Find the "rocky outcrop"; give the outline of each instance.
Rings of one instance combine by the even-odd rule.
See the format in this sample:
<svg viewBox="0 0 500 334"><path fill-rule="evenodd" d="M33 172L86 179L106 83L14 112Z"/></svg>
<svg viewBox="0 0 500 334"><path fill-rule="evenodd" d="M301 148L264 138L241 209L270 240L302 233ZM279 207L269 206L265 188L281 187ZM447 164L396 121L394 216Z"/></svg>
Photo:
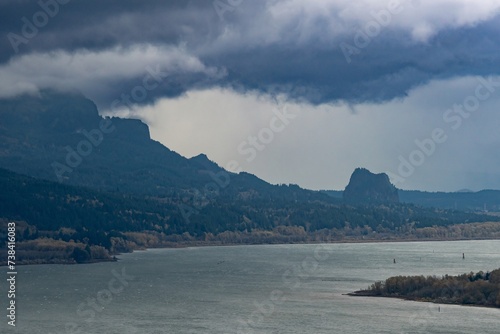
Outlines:
<svg viewBox="0 0 500 334"><path fill-rule="evenodd" d="M365 204L369 205L372 204L376 205L378 204L399 203L399 198L398 191L396 187L390 183L388 175L384 173L378 174L371 173L369 170L362 168L357 168L351 176L350 181L343 193L344 201L350 204Z"/></svg>

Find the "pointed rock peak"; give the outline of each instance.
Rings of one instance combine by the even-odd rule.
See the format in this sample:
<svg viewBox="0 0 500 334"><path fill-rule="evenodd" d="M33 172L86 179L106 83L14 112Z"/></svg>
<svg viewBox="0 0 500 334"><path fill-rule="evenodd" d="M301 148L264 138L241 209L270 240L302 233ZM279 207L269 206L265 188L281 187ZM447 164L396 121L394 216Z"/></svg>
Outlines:
<svg viewBox="0 0 500 334"><path fill-rule="evenodd" d="M214 162L209 159L207 155L202 153L189 159L191 161L197 164L202 169L213 171L220 171L222 168Z"/></svg>
<svg viewBox="0 0 500 334"><path fill-rule="evenodd" d="M375 174L364 168L356 168L351 176L350 181L344 191L344 200L349 203L356 204L376 204L399 203L399 197L397 188L391 184L388 175L384 173Z"/></svg>
<svg viewBox="0 0 500 334"><path fill-rule="evenodd" d="M207 155L202 153L198 155L191 158L191 160L197 161L201 161L205 160L206 161L210 161Z"/></svg>

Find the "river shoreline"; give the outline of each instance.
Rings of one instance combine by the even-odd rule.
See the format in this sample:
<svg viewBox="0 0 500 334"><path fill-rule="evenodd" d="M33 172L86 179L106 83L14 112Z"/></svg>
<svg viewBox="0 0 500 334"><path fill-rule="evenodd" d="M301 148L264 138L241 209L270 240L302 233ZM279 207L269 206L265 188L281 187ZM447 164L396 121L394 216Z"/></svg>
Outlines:
<svg viewBox="0 0 500 334"><path fill-rule="evenodd" d="M441 300L424 299L407 297L408 296L392 296L376 295L370 294L366 291L360 290L351 293L343 294L344 295L352 297L357 297L380 298L384 298L397 299L407 301L431 303L441 305L454 305L458 306L477 307L487 308L494 309L500 309L500 307L490 306L491 305L469 304L450 302L448 302Z"/></svg>
<svg viewBox="0 0 500 334"><path fill-rule="evenodd" d="M189 241L172 243L168 243L155 247L139 247L128 252L123 252L110 254L110 258L97 259L93 259L89 261L78 263L71 259L58 259L47 261L36 259L25 261L18 261L15 265L32 265L55 264L67 265L80 264L91 264L105 262L115 262L120 260L119 257L122 254L132 253L135 251L144 251L150 249L177 249L199 247L222 247L270 245L292 245L296 244L301 245L339 244L358 244L362 243L366 244L377 243L402 243L425 242L442 242L446 241L450 242L469 241L500 240L497 238L438 238L422 239L417 238L377 239L362 239L348 239L328 241L328 242L323 241L291 242L285 243L281 242L273 243L227 243L208 241ZM8 266L6 261L0 261L0 267ZM6 251L4 248L0 253Z"/></svg>

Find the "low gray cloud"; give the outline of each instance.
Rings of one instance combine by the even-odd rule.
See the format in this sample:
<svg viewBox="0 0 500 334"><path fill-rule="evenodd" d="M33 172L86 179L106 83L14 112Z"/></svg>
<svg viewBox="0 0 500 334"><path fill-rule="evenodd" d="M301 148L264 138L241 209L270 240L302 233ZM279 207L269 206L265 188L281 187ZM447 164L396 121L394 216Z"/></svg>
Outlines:
<svg viewBox="0 0 500 334"><path fill-rule="evenodd" d="M7 63L0 66L0 97L11 97L27 91L33 93L40 89L55 89L59 90L76 89L84 92L103 108L109 109L114 100L130 99L129 104L142 104L150 102L159 97L174 97L191 88L202 88L220 80L226 75L225 70L206 66L197 58L186 53L184 49L176 47L156 47L149 45L136 45L128 48L118 47L100 51L83 51L76 53L72 53L65 51L54 51L50 53L32 53L13 58ZM141 89L135 88L143 86L147 88ZM143 91L136 94L135 90ZM131 98L124 97L132 94Z"/></svg>

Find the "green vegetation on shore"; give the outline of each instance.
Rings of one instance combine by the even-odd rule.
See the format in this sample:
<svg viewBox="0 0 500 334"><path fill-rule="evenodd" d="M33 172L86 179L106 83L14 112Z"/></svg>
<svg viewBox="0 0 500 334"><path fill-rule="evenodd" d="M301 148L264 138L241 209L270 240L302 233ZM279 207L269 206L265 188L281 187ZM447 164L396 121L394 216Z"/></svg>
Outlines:
<svg viewBox="0 0 500 334"><path fill-rule="evenodd" d="M433 302L447 304L453 304L470 305L494 307L500 307L500 268L491 272L483 272L464 274L456 276L452 276L446 275L442 277L430 276L398 276L389 278L384 282L380 281L373 284L366 290L362 290L349 294L352 296L362 296L389 297L420 301Z"/></svg>

